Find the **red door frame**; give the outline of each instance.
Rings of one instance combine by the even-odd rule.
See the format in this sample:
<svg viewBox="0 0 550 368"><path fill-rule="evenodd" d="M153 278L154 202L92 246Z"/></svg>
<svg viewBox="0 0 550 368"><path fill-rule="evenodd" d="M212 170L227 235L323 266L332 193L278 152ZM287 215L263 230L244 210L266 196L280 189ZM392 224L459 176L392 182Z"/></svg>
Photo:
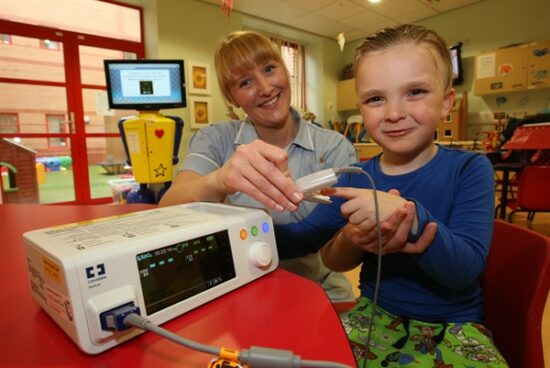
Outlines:
<svg viewBox="0 0 550 368"><path fill-rule="evenodd" d="M143 25L143 12L141 8L129 6L140 11L140 18L142 37L142 42L135 42L120 40L56 29L8 21L0 19L0 33L57 41L63 43L65 74L65 82L55 82L5 78L0 78L0 82L65 87L67 95L67 106L69 117L74 116L74 131L65 133L54 134L36 133L0 134L0 138L12 138L17 137L32 138L66 137L71 140L71 154L73 158L73 176L75 191L75 201L63 202L65 204L93 204L108 203L112 201L111 197L101 198L91 198L86 147L86 138L120 137L118 133L86 133L84 122L84 112L82 94L83 88L105 90L104 86L82 84L80 73L79 45L111 49L135 53L138 58L143 58L145 54L144 48ZM116 2L110 1L119 5L128 6Z"/></svg>

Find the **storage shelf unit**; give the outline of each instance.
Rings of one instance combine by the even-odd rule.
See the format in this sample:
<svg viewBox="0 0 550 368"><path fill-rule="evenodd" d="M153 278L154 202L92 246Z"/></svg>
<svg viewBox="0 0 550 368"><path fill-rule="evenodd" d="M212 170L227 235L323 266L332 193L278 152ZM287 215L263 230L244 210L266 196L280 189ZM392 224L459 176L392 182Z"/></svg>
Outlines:
<svg viewBox="0 0 550 368"><path fill-rule="evenodd" d="M546 88L550 87L550 41L541 41L528 44L524 44L495 50L475 56L476 71L474 85L474 94L481 95L519 91L530 89Z"/></svg>

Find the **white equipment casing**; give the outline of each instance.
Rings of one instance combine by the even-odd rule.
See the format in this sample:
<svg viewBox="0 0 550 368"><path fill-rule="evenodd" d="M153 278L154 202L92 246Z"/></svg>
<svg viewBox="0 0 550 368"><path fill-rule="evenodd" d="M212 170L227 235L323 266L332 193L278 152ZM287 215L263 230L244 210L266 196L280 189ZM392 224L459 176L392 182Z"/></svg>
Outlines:
<svg viewBox="0 0 550 368"><path fill-rule="evenodd" d="M154 209L31 231L24 234L25 245L31 289L34 298L84 352L94 354L102 352L141 333L136 329L119 332L108 330L102 324L101 313L129 304L139 307L141 314L157 324L163 323L262 276L274 270L279 263L271 217L262 210L219 204L195 203Z"/></svg>

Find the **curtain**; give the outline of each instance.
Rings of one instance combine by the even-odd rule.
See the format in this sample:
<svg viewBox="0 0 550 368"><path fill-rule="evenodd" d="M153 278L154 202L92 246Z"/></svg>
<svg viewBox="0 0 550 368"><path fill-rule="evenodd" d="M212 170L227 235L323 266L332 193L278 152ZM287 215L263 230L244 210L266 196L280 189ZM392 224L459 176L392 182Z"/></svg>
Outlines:
<svg viewBox="0 0 550 368"><path fill-rule="evenodd" d="M272 41L276 43L280 50L281 54L289 73L291 89L291 104L301 112L307 111L305 91L305 50L304 46L297 43L271 37Z"/></svg>

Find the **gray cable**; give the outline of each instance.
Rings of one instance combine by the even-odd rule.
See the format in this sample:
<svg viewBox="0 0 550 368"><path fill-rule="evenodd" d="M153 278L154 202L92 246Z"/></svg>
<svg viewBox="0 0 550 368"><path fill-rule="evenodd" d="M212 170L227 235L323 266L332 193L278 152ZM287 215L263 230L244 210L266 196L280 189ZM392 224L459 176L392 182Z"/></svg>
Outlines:
<svg viewBox="0 0 550 368"><path fill-rule="evenodd" d="M123 323L128 326L133 326L143 330L151 331L168 339L176 343L194 350L218 356L220 355L220 348L213 346L200 343L184 338L160 327L154 324L146 318L144 318L137 314L132 313L124 318Z"/></svg>
<svg viewBox="0 0 550 368"><path fill-rule="evenodd" d="M363 173L366 176L372 186L375 209L375 217L378 242L378 247L377 268L375 285L370 320L367 328L369 328L365 345L365 350L364 359L362 367L366 368L368 364L368 357L370 349L371 333L374 326L375 308L376 310L381 277L382 255L382 248L383 248L380 222L379 215L379 206L375 183L371 176L361 168L353 166L343 167L336 170L336 176L342 173L357 174Z"/></svg>
<svg viewBox="0 0 550 368"><path fill-rule="evenodd" d="M250 349L243 349L239 355L239 362L248 364L252 368L299 368L303 367L332 368L351 368L350 366L339 363L326 361L319 361L301 360L299 356L294 355L292 351L259 347L253 347ZM176 343L192 349L220 357L221 352L220 348L209 345L198 343L175 334L156 325L147 319L135 313L131 313L123 319L123 323L128 326L133 326L138 328L156 333Z"/></svg>

